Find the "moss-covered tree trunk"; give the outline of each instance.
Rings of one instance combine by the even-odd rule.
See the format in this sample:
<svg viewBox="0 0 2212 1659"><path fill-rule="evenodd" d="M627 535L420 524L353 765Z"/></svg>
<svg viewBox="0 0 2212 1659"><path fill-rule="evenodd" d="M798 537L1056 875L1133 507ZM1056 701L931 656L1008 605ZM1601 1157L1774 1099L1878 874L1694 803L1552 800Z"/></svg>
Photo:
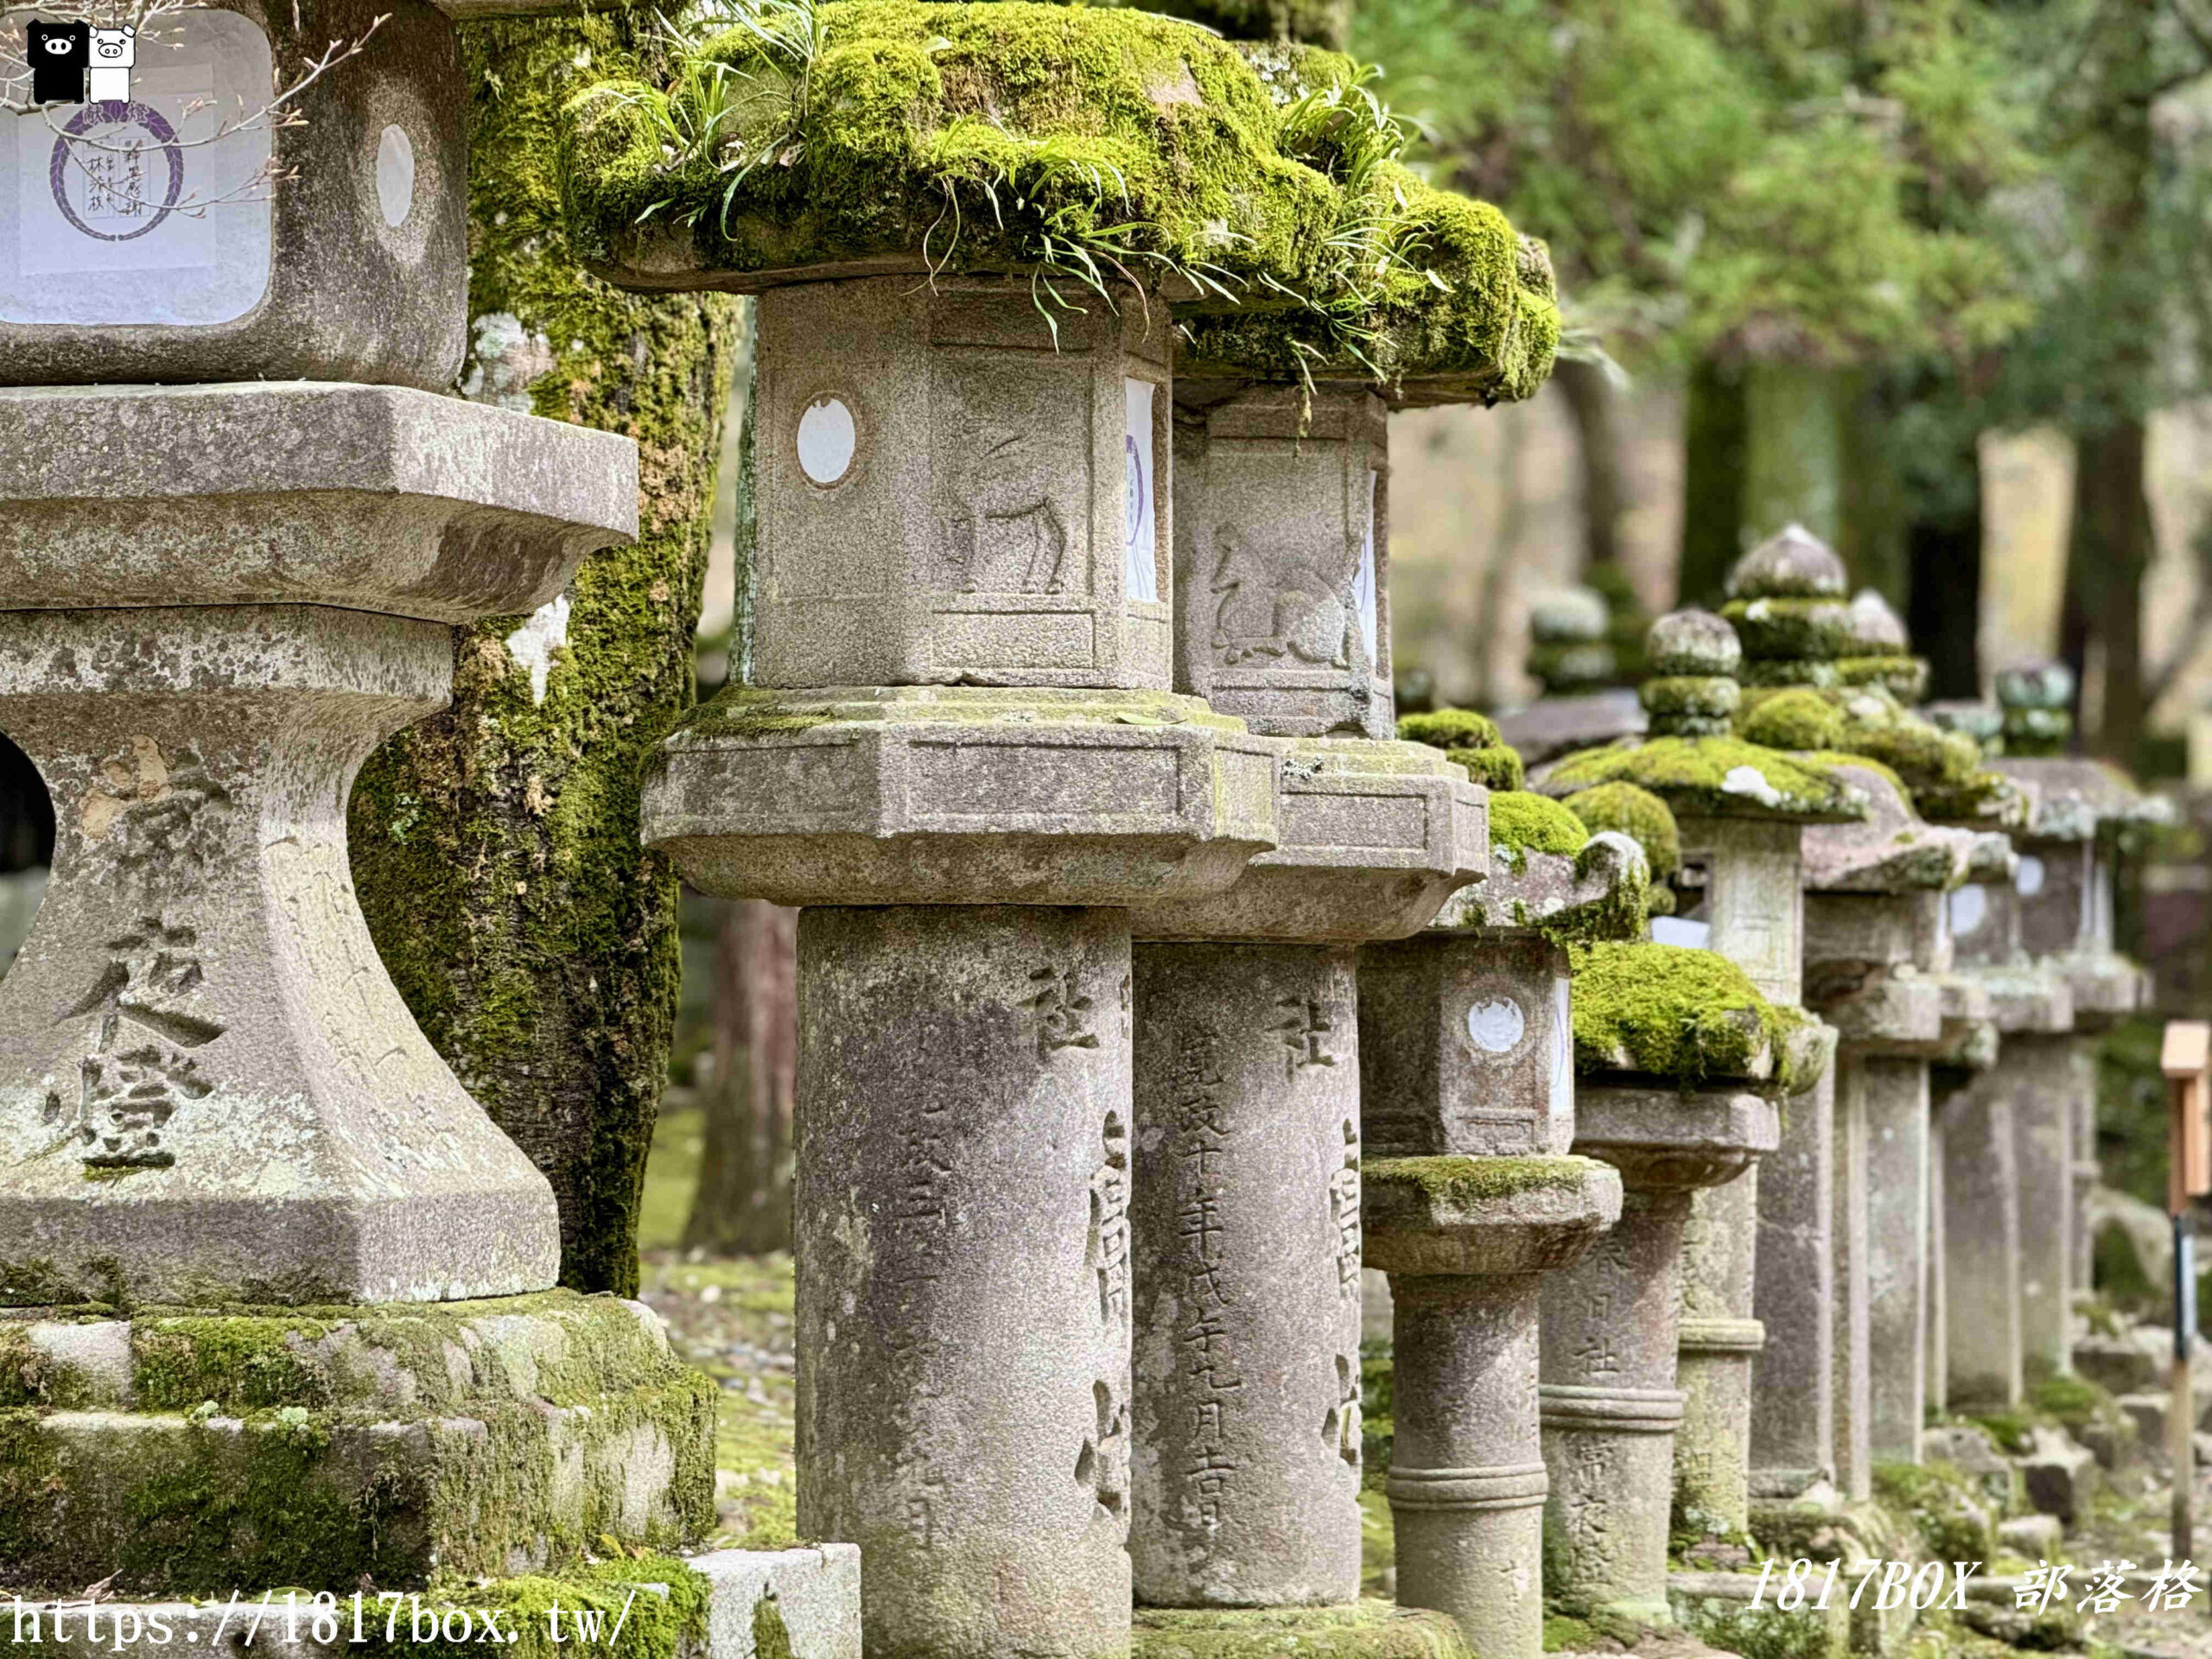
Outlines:
<svg viewBox="0 0 2212 1659"><path fill-rule="evenodd" d="M632 436L640 448L639 538L588 560L561 600L540 613L458 631L453 707L385 745L361 775L351 813L353 870L372 932L399 989L430 1039L485 1108L549 1176L561 1206L563 1282L583 1290L633 1290L637 1209L646 1154L666 1070L679 973L672 871L638 843L640 762L693 699L692 658L737 308L726 296L628 296L587 276L569 257L551 169L555 108L578 68L624 41L625 15L470 24L462 31L472 101L470 294L474 345L462 389L467 396Z"/></svg>

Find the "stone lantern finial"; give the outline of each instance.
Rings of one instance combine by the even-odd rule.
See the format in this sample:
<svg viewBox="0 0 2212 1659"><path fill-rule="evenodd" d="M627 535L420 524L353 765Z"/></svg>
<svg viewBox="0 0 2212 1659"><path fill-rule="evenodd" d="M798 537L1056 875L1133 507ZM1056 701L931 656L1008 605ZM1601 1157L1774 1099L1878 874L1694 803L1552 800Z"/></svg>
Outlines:
<svg viewBox="0 0 2212 1659"><path fill-rule="evenodd" d="M1734 630L1717 614L1690 607L1656 619L1646 635L1645 650L1651 676L1639 690L1655 736L1694 738L1722 736L1729 732L1740 695L1738 679L1744 655Z"/></svg>

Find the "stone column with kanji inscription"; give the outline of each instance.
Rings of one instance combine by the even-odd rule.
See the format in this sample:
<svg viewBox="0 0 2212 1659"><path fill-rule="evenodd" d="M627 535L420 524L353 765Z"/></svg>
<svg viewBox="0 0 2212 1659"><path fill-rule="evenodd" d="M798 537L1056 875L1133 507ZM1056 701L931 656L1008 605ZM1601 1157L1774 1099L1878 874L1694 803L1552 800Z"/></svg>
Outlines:
<svg viewBox="0 0 2212 1659"><path fill-rule="evenodd" d="M2125 775L2102 762L2063 755L2072 677L2061 664L2010 671L1999 677L1998 695L2005 711L2005 754L1991 764L2033 793L2034 816L2016 839L2019 949L2027 960L2067 985L2074 1017L2068 1034L2026 1038L2020 1045L2011 1095L2021 1211L2038 1222L2022 1234L2019 1270L2023 1363L2030 1373L2072 1371L2075 1294L2086 1291L2083 1199L2095 1177L2096 1049L2103 1033L2148 1000L2144 971L2113 950L2113 842L2131 825L2159 820L2164 804L2144 798Z"/></svg>
<svg viewBox="0 0 2212 1659"><path fill-rule="evenodd" d="M1184 1609L1323 1606L1356 1601L1360 1580L1360 1058L1355 946L1413 932L1488 864L1483 791L1434 748L1395 741L1389 668L1386 407L1366 386L1325 385L1307 400L1294 388L1230 378L1186 349L1176 382L1177 669L1179 684L1286 745L1280 848L1259 855L1226 892L1135 909L1136 1319L1132 1557L1140 1605Z"/></svg>
<svg viewBox="0 0 2212 1659"><path fill-rule="evenodd" d="M1543 1508L1548 1490L1538 1411L1539 1297L1546 1275L1568 1268L1620 1214L1620 1178L1610 1166L1567 1154L1574 1135L1573 1052L1567 943L1641 933L1648 864L1633 841L1606 833L1571 852L1498 844L1489 879L1458 895L1421 935L1361 950L1362 1083L1369 1156L1363 1166L1368 1260L1389 1273L1394 1310L1394 1443L1389 1481L1400 1603L1450 1611L1474 1651L1502 1659L1530 1659L1542 1649ZM1567 821L1550 847L1569 847L1580 836L1565 810L1525 797L1492 795L1522 823L1542 808Z"/></svg>
<svg viewBox="0 0 2212 1659"><path fill-rule="evenodd" d="M222 1644L221 1611L267 1596L570 1571L607 1537L624 1550L687 1547L713 1526L714 1384L677 1361L649 1309L558 1290L559 1223L548 1180L486 1115L410 1016L371 942L349 874L346 806L357 769L383 739L445 706L460 627L553 604L588 556L636 533L640 480L632 439L453 396L467 339L467 84L454 4L224 2L139 14L127 91L60 92L8 115L24 161L0 226L0 723L37 763L55 807L55 866L35 927L0 991L0 1396L14 1403L0 1447L0 1578L18 1592L18 1631L54 1618L41 1599L100 1583L113 1653ZM805 1593L809 1645L857 1636L855 1553L697 1562L718 1611L775 1584ZM0 18L0 60L23 61L23 18ZM493 679L510 667L495 640L474 639L471 658Z"/></svg>

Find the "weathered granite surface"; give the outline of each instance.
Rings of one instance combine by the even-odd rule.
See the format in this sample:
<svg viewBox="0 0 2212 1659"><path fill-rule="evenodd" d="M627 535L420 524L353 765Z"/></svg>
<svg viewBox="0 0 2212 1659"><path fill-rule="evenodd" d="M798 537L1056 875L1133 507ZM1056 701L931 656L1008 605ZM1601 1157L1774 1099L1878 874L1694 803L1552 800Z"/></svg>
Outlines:
<svg viewBox="0 0 2212 1659"><path fill-rule="evenodd" d="M642 812L645 844L666 851L690 880L705 891L789 905L899 903L1125 906L1218 890L1236 881L1254 853L1274 849L1282 836L1275 784L1282 742L1252 736L1196 699L1153 693L915 686L771 692L734 686L698 710L668 739L647 772ZM1438 776L1414 788L1405 819L1408 860L1461 844L1452 779Z"/></svg>
<svg viewBox="0 0 2212 1659"><path fill-rule="evenodd" d="M1197 943L1141 944L1135 951L1135 1135L1129 1218L1135 1278L1134 1480L1130 1549L1139 1602L1155 1606L1300 1605L1355 1601L1360 1585L1360 1063L1352 953L1349 948Z"/></svg>
<svg viewBox="0 0 2212 1659"><path fill-rule="evenodd" d="M452 663L446 628L332 607L232 607L175 611L0 612L0 724L36 759L56 802L56 870L33 934L0 989L0 1304L102 1300L195 1303L431 1300L543 1290L556 1276L558 1233L545 1179L484 1116L422 1036L385 973L356 906L346 860L345 802L354 769L384 736L442 704Z"/></svg>
<svg viewBox="0 0 2212 1659"><path fill-rule="evenodd" d="M891 276L772 288L758 300L756 541L748 659L753 684L783 687L960 683L1167 690L1171 676L1173 455L1167 308L1117 284L1114 302L1058 315L1056 333L1026 285Z"/></svg>
<svg viewBox="0 0 2212 1659"><path fill-rule="evenodd" d="M0 610L283 603L325 605L452 623L531 611L556 595L586 554L632 536L637 527L637 447L627 438L464 400L390 386L252 381L197 386L115 385L0 389Z"/></svg>
<svg viewBox="0 0 2212 1659"><path fill-rule="evenodd" d="M870 1653L989 1656L1012 1650L1086 1659L1128 1641L1131 1456L1131 964L1127 924L1111 911L1025 906L810 907L799 923L799 1141L796 1185L798 1287L799 1530L861 1546Z"/></svg>
<svg viewBox="0 0 2212 1659"><path fill-rule="evenodd" d="M74 1592L103 1578L130 1592L223 1594L289 1585L347 1593L365 1576L385 1586L418 1586L432 1577L564 1570L613 1537L628 1545L671 1548L712 1525L715 1387L673 1357L658 1317L639 1304L558 1293L486 1301L207 1313L156 1309L124 1319L64 1307L0 1319L0 1578L21 1590Z"/></svg>

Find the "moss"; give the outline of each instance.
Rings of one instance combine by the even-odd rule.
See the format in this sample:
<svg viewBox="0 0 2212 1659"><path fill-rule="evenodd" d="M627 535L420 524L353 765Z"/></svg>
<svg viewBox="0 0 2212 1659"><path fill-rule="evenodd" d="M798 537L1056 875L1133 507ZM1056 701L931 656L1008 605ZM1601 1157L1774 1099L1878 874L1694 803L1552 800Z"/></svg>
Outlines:
<svg viewBox="0 0 2212 1659"><path fill-rule="evenodd" d="M836 725L925 721L942 723L1039 722L1128 725L1191 725L1241 732L1242 721L1213 713L1201 699L1169 693L1139 690L1084 690L957 686L902 689L912 695L849 695L834 690L761 688L732 684L686 716L675 736L677 746L770 738Z"/></svg>
<svg viewBox="0 0 2212 1659"><path fill-rule="evenodd" d="M678 1545L712 1524L716 1387L676 1360L623 1304L557 1293L486 1303L213 1313L147 1310L131 1323L133 1411L108 1417L49 1420L73 1403L46 1372L16 1371L15 1395L36 1395L0 1434L0 1555L23 1585L65 1587L113 1572L125 1588L218 1593L227 1585L421 1583L430 1572L502 1573L516 1560L577 1560L607 1533L629 1544ZM668 1459L665 1504L636 1517L625 1475L639 1460ZM35 1485L10 1490L22 1471L38 1474Z"/></svg>
<svg viewBox="0 0 2212 1659"><path fill-rule="evenodd" d="M1387 1601L1365 1599L1351 1606L1214 1610L1136 1609L1134 1617L1131 1652L1154 1659L1273 1659L1274 1656L1298 1656L1300 1659L1466 1659L1469 1649L1455 1622L1446 1614L1396 1606Z"/></svg>
<svg viewBox="0 0 2212 1659"><path fill-rule="evenodd" d="M1879 1463L1872 1470L1873 1497L1900 1519L1910 1521L1918 1533L1929 1556L1940 1561L1993 1560L1997 1544L1993 1516L1983 1503L1974 1479L1948 1462L1936 1460L1924 1464Z"/></svg>
<svg viewBox="0 0 2212 1659"><path fill-rule="evenodd" d="M1845 723L1841 715L1827 698L1809 689L1791 688L1759 699L1754 707L1738 722L1740 732L1748 741L1778 749L1796 751L1828 751L1842 747Z"/></svg>
<svg viewBox="0 0 2212 1659"><path fill-rule="evenodd" d="M1656 719L1675 721L1688 718L1725 721L1738 709L1740 688L1732 677L1711 675L1661 676L1645 680L1638 690L1643 706Z"/></svg>
<svg viewBox="0 0 2212 1659"><path fill-rule="evenodd" d="M1592 832L1613 831L1627 835L1643 848L1654 884L1665 881L1673 875L1680 862L1679 831L1673 815L1663 800L1644 789L1627 783L1610 783L1585 789L1567 797L1562 804Z"/></svg>
<svg viewBox="0 0 2212 1659"><path fill-rule="evenodd" d="M1399 404L1498 403L1527 398L1549 377L1561 323L1548 256L1538 244L1516 235L1504 216L1489 205L1440 190L1399 165L1376 168L1377 200L1389 203L1399 257L1377 278L1368 273L1359 291L1334 296L1352 308L1356 341L1342 327L1343 305L1206 311L1186 318L1176 371L1180 377L1254 376L1301 384L1309 378L1380 383Z"/></svg>
<svg viewBox="0 0 2212 1659"><path fill-rule="evenodd" d="M1859 645L1849 606L1839 600L1804 597L1764 598L1735 599L1724 604L1719 613L1737 630L1747 659L1758 662L1787 659L1830 661L1851 655Z"/></svg>
<svg viewBox="0 0 2212 1659"><path fill-rule="evenodd" d="M2030 1392L2030 1402L2035 1410L2050 1417L2069 1431L2076 1431L2112 1414L2116 1409L2110 1394L2100 1385L2075 1375L2053 1374L2036 1383Z"/></svg>
<svg viewBox="0 0 2212 1659"><path fill-rule="evenodd" d="M1528 850L1568 856L1579 853L1589 840L1589 831L1580 818L1567 807L1546 797L1524 791L1501 791L1491 793L1489 803L1489 833L1492 848L1506 851L1516 868L1521 855Z"/></svg>
<svg viewBox="0 0 2212 1659"><path fill-rule="evenodd" d="M1825 766L1808 757L1789 755L1732 738L1663 738L1573 754L1555 765L1540 785L1548 794L1564 798L1599 784L1626 782L1659 796L1677 816L1745 817L1811 822L1857 820L1866 815L1863 799Z"/></svg>
<svg viewBox="0 0 2212 1659"><path fill-rule="evenodd" d="M440 1582L421 1599L425 1614L434 1608L442 1615L439 1631L419 1643L412 1623L413 1604L403 1605L391 1642L385 1642L383 1605L370 1598L373 1618L364 1621L367 1650L384 1649L425 1659L465 1659L486 1639L485 1617L489 1614L503 1651L518 1659L562 1659L582 1648L610 1659L676 1659L706 1649L709 1592L708 1581L679 1558L645 1553L576 1567L555 1575L523 1575L472 1584ZM473 1627L465 1639L448 1639L442 1616L451 1609L469 1612ZM757 1608L773 1606L765 1600L755 1607L755 1651L761 1659L776 1659L761 1640L762 1621ZM551 1619L558 1607L562 1640L555 1642ZM581 1636L588 1624L604 1633L595 1640ZM345 1629L351 1629L350 1601L342 1616ZM781 1656L791 1653L786 1631Z"/></svg>
<svg viewBox="0 0 2212 1659"><path fill-rule="evenodd" d="M1928 664L1923 659L1907 655L1840 658L1834 663L1834 670L1839 683L1847 687L1878 687L1886 690L1907 705L1916 704L1924 697L1929 677Z"/></svg>
<svg viewBox="0 0 2212 1659"><path fill-rule="evenodd" d="M2131 1231L2116 1221L2108 1221L2095 1232L2093 1243L2093 1281L2100 1295L2113 1306L2147 1318L2163 1312L2167 1288L2153 1282L2144 1265ZM0 1376L4 1376L4 1362L0 1362Z"/></svg>
<svg viewBox="0 0 2212 1659"><path fill-rule="evenodd" d="M2032 1448L2031 1423L2028 1415L2011 1410L1966 1414L1967 1420L1984 1429L2000 1449L2011 1456L2025 1455Z"/></svg>
<svg viewBox="0 0 2212 1659"><path fill-rule="evenodd" d="M1397 734L1402 741L1423 743L1446 750L1487 750L1503 747L1502 734L1492 719L1477 711L1462 709L1446 709L1401 715L1397 722Z"/></svg>
<svg viewBox="0 0 2212 1659"><path fill-rule="evenodd" d="M614 10L582 16L487 21L461 29L470 109L469 309L482 324L468 369L484 395L524 396L537 415L624 434L639 445L639 539L588 557L568 588L569 645L556 658L542 703L502 643L521 619L495 619L458 633L452 708L391 740L364 767L348 816L353 872L373 939L409 1010L472 1094L547 1173L561 1208L563 1282L582 1289L627 1291L636 1283L635 1219L645 1154L666 1069L678 983L675 875L665 860L637 842L642 763L693 698L693 629L700 608L722 414L743 315L727 296L625 296L583 273L564 226L553 167L559 105L589 63L624 56L654 21L649 9ZM500 384L499 321L550 355L550 367L524 385Z"/></svg>
<svg viewBox="0 0 2212 1659"><path fill-rule="evenodd" d="M1583 945L1571 952L1573 1019L1577 1070L1586 1074L1618 1070L1624 1057L1630 1070L1692 1085L1709 1077L1745 1077L1763 1051L1771 1056L1777 1086L1787 1092L1786 1039L1802 1017L1796 1010L1777 1007L1762 996L1739 967L1713 951L1637 942Z"/></svg>
<svg viewBox="0 0 2212 1659"><path fill-rule="evenodd" d="M1475 1157L1447 1155L1362 1160L1362 1185L1370 1189L1391 1186L1411 1188L1435 1205L1454 1208L1468 1207L1529 1192L1580 1190L1590 1174L1590 1160L1580 1158L1513 1156Z"/></svg>
<svg viewBox="0 0 2212 1659"><path fill-rule="evenodd" d="M1447 760L1465 767L1471 780L1497 793L1522 791L1527 779L1521 755L1509 746L1486 749L1454 748L1445 751Z"/></svg>
<svg viewBox="0 0 2212 1659"><path fill-rule="evenodd" d="M1145 0L1142 9L1199 22L1236 41L1309 43L1342 51L1349 29L1351 0Z"/></svg>

